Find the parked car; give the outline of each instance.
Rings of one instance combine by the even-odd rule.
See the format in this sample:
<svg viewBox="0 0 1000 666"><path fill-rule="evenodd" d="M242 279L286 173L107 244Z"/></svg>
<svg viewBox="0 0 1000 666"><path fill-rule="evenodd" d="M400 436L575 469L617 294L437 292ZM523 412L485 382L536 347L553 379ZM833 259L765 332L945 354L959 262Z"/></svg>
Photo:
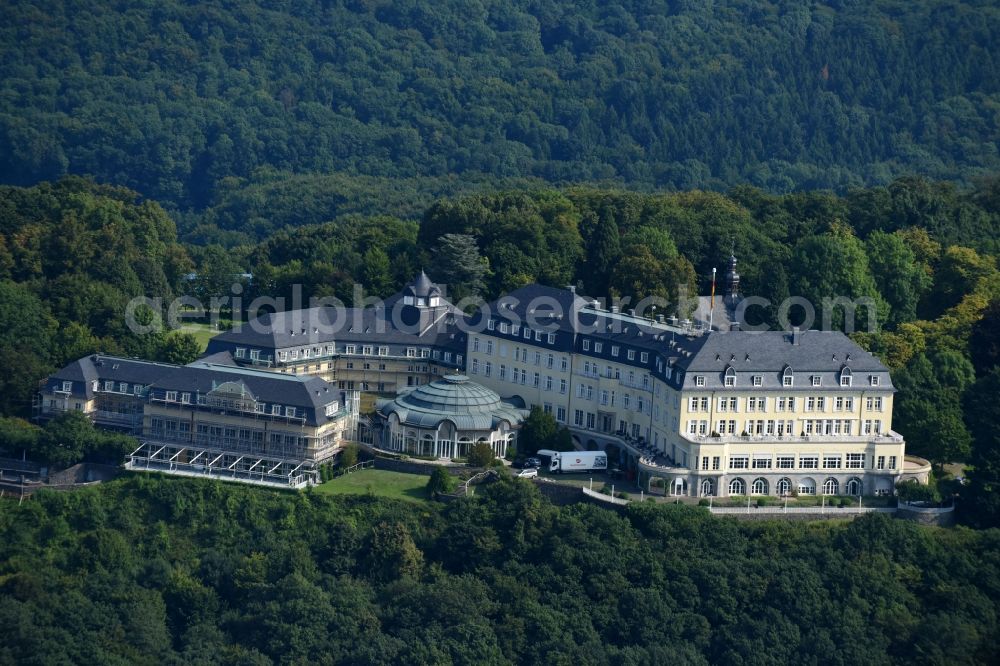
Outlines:
<svg viewBox="0 0 1000 666"><path fill-rule="evenodd" d="M526 468L517 474L517 478L534 478L538 476L538 472L537 468Z"/></svg>
<svg viewBox="0 0 1000 666"><path fill-rule="evenodd" d="M523 467L526 468L540 468L542 464L541 458L535 457L529 457L524 460Z"/></svg>

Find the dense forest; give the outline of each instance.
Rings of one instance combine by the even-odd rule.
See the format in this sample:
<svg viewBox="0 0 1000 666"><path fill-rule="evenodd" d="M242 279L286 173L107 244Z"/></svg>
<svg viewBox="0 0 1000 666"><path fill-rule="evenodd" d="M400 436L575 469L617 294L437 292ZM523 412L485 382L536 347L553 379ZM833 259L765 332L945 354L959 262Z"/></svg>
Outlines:
<svg viewBox="0 0 1000 666"><path fill-rule="evenodd" d="M80 2L5 2L0 38L0 182L25 185L77 173L133 189L173 210L186 211L185 233L207 219L228 229L267 229L271 218L299 218L288 201L325 212L319 223L346 212L408 214L429 196L453 195L504 179L535 179L549 183L612 182L635 189L722 189L745 182L773 193L819 188L843 191L913 173L967 183L999 168L998 135L1000 10L989 0L850 1L584 2L564 0L388 1L380 0ZM261 199L281 198L252 220L240 213Z"/></svg>
<svg viewBox="0 0 1000 666"><path fill-rule="evenodd" d="M286 493L217 482L139 475L69 494L41 492L23 505L0 503L0 663L20 665L62 663L201 664L337 663L740 664L955 664L994 663L1000 655L1000 531L933 530L874 514L848 524L746 523L712 517L703 508L635 503L621 515L592 505L553 506L525 481L506 480L484 487L473 497L443 506L361 496L341 498L309 493Z"/></svg>

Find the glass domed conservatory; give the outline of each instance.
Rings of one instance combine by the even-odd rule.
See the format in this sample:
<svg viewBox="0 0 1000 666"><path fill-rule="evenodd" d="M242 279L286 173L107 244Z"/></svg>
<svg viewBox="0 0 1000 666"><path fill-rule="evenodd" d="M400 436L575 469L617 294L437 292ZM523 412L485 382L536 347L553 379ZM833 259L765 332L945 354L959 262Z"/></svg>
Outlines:
<svg viewBox="0 0 1000 666"><path fill-rule="evenodd" d="M468 455L471 446L479 441L489 443L498 458L506 455L507 447L515 441L517 430L528 414L527 410L501 400L497 393L479 384L472 382L464 375L450 375L401 394L393 399L383 399L376 402L377 423L381 426L381 433L377 437L380 448L417 455L450 458L459 458Z"/></svg>

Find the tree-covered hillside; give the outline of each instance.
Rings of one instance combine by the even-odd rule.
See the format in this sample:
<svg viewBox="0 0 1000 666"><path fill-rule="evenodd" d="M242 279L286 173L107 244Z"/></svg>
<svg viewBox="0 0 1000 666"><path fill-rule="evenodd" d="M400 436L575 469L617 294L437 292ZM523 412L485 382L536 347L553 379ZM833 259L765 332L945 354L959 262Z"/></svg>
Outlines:
<svg viewBox="0 0 1000 666"><path fill-rule="evenodd" d="M0 504L0 664L70 663L189 664L653 664L986 664L1000 658L1000 531L926 529L881 515L866 516L850 524L744 523L710 517L705 509L647 504L630 506L623 516L591 505L553 507L525 481L502 481L443 508L374 498L279 492L214 482L140 476L69 494L41 493L20 507L8 500Z"/></svg>
<svg viewBox="0 0 1000 666"><path fill-rule="evenodd" d="M881 183L905 172L959 181L1000 166L1000 67L994 46L1000 42L1000 10L989 0L774 1L761 0L580 2L575 0L305 0L45 2L4 2L0 32L0 182L29 184L71 173L94 175L99 181L125 185L173 207L200 209L251 183L269 183L296 174L342 172L347 176L442 179L447 176L534 177L553 182L613 180L636 187L713 188L748 182L772 191ZM435 194L455 191L445 180L437 180Z"/></svg>

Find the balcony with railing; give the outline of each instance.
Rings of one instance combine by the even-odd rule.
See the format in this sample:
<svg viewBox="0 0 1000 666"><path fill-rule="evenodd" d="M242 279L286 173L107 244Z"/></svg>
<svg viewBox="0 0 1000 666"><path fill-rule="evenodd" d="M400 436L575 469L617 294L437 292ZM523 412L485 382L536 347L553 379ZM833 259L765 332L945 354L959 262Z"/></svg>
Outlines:
<svg viewBox="0 0 1000 666"><path fill-rule="evenodd" d="M682 433L682 437L691 443L704 444L755 443L859 443L880 444L900 444L904 441L902 435L890 430L884 433L874 433L850 435L840 434L822 434L818 433L794 435L760 434L727 434L695 435L687 433Z"/></svg>

